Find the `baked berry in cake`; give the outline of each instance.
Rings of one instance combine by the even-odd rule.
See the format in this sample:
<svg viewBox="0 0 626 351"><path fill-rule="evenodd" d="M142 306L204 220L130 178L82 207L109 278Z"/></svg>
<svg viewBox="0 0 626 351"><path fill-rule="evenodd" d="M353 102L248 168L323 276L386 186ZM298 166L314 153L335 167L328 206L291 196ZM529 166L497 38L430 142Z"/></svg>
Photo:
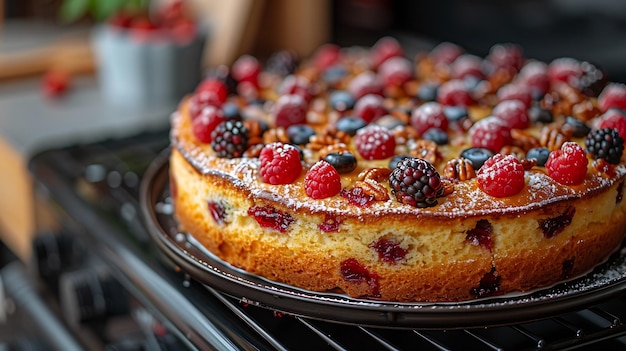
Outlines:
<svg viewBox="0 0 626 351"><path fill-rule="evenodd" d="M625 168L623 154L626 131L626 85L609 81L605 72L588 62L566 57L545 63L525 56L521 47L511 44L495 44L484 59L449 42L409 58L398 41L388 36L368 48L325 45L309 58L300 59L290 52L275 53L264 68L261 60L245 54L225 74L209 76L172 116L170 171L176 217L182 227L222 260L267 279L318 292L339 292L355 298L395 301L462 301L542 288L583 274L604 261L622 242L626 225L626 205L623 200Z"/></svg>

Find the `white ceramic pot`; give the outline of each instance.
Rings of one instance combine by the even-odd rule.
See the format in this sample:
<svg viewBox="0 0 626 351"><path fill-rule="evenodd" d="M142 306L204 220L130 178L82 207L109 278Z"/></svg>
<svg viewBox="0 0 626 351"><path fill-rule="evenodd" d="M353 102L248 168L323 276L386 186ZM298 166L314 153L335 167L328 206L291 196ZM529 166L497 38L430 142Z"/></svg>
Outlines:
<svg viewBox="0 0 626 351"><path fill-rule="evenodd" d="M134 106L142 106L153 103L173 103L179 100L186 94L192 92L202 77L202 56L206 39L206 33L201 31L192 39L183 42L174 40L165 36L152 35L140 37L129 30L123 30L107 25L103 25L95 30L93 36L94 51L97 59L99 83L105 100L113 105Z"/></svg>

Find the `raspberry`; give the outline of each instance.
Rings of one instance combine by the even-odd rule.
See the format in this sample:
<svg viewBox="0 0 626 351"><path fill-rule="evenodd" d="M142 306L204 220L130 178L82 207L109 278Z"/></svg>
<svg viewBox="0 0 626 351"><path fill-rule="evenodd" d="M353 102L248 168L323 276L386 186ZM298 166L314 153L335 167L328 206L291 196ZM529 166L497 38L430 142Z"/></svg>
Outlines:
<svg viewBox="0 0 626 351"><path fill-rule="evenodd" d="M548 76L552 84L559 83L557 82L573 83L583 74L582 69L579 61L575 59L567 57L559 58L554 60L549 64L548 69Z"/></svg>
<svg viewBox="0 0 626 351"><path fill-rule="evenodd" d="M365 95L370 94L383 95L383 86L377 74L371 71L364 71L352 79L348 84L347 88L348 92L352 94L357 100Z"/></svg>
<svg viewBox="0 0 626 351"><path fill-rule="evenodd" d="M603 113L612 108L616 108L619 109L626 110L626 85L619 83L610 83L604 88L598 97L598 107Z"/></svg>
<svg viewBox="0 0 626 351"><path fill-rule="evenodd" d="M212 140L211 135L213 131L218 125L226 120L225 116L220 108L213 106L206 106L202 111L199 116L198 116L192 120L192 130L194 135L200 142L205 143L211 143Z"/></svg>
<svg viewBox="0 0 626 351"><path fill-rule="evenodd" d="M451 63L464 53L464 49L456 44L448 42L442 42L435 47L430 51L429 56L438 64L449 64Z"/></svg>
<svg viewBox="0 0 626 351"><path fill-rule="evenodd" d="M448 129L448 120L444 112L444 108L441 104L434 102L427 102L417 108L412 112L410 120L411 125L417 132L420 135L424 134L428 129L434 128L438 128L444 131Z"/></svg>
<svg viewBox="0 0 626 351"><path fill-rule="evenodd" d="M287 128L292 125L301 124L305 124L308 107L308 104L302 96L297 94L287 94L279 97L274 106L275 122L275 127L280 127Z"/></svg>
<svg viewBox="0 0 626 351"><path fill-rule="evenodd" d="M313 90L312 85L309 79L303 76L289 75L283 79L282 83L278 88L278 92L280 95L293 94L301 95L308 104L313 98Z"/></svg>
<svg viewBox="0 0 626 351"><path fill-rule="evenodd" d="M592 154L595 159L601 158L612 164L620 164L621 159L624 148L624 140L620 135L616 129L610 128L604 128L589 133L585 141L585 145L587 149L588 153Z"/></svg>
<svg viewBox="0 0 626 351"><path fill-rule="evenodd" d="M240 83L244 82L249 83L258 88L258 78L262 70L262 66L260 62L254 57L250 55L242 55L233 63L232 68L232 75L235 80Z"/></svg>
<svg viewBox="0 0 626 351"><path fill-rule="evenodd" d="M378 70L378 74L384 85L388 87L401 86L412 78L413 74L413 70L412 63L407 59L403 57L391 57L381 64Z"/></svg>
<svg viewBox="0 0 626 351"><path fill-rule="evenodd" d="M617 130L622 138L626 140L626 116L617 110L611 109L603 114L600 118L600 122L598 126L600 128L613 128Z"/></svg>
<svg viewBox="0 0 626 351"><path fill-rule="evenodd" d="M512 140L509 127L497 117L493 116L489 116L476 122L470 129L469 132L473 148L474 147L485 148L497 153L500 151L503 146L509 144Z"/></svg>
<svg viewBox="0 0 626 351"><path fill-rule="evenodd" d="M321 199L333 196L339 193L341 189L341 178L338 172L331 164L324 160L320 160L311 167L306 173L304 182L305 190L308 196L314 199Z"/></svg>
<svg viewBox="0 0 626 351"><path fill-rule="evenodd" d="M389 177L389 183L397 200L402 203L421 208L430 207L437 204L437 195L442 187L440 176L434 167L428 161L419 158L407 157L399 162L397 166L392 172Z"/></svg>
<svg viewBox="0 0 626 351"><path fill-rule="evenodd" d="M372 47L371 52L372 63L375 69L377 68L389 59L396 57L400 57L404 56L404 49L396 39L392 37L383 37L376 42Z"/></svg>
<svg viewBox="0 0 626 351"><path fill-rule="evenodd" d="M580 145L574 142L566 142L562 145L561 149L551 152L545 165L548 175L559 183L567 185L576 185L582 183L586 175L587 171L588 160L585 152Z"/></svg>
<svg viewBox="0 0 626 351"><path fill-rule="evenodd" d="M295 181L299 176L302 170L302 166L299 149L290 144L284 144L279 142L275 142L270 144L265 145L261 151L259 157L260 164L259 169L259 173L264 182L275 185L280 184L289 184Z"/></svg>
<svg viewBox="0 0 626 351"><path fill-rule="evenodd" d="M506 70L511 73L515 73L519 71L524 63L524 58L523 53L520 47L514 44L496 44L490 48L490 51L487 58L495 67Z"/></svg>
<svg viewBox="0 0 626 351"><path fill-rule="evenodd" d="M451 65L451 75L453 79L464 79L469 77L473 77L478 79L482 79L486 76L483 71L483 60L479 57L474 55L468 54L463 54L456 59Z"/></svg>
<svg viewBox="0 0 626 351"><path fill-rule="evenodd" d="M468 90L465 83L461 80L456 79L452 79L444 83L440 86L438 90L437 101L441 104L447 106L461 106L465 107L470 106L475 104L475 101L471 94Z"/></svg>
<svg viewBox="0 0 626 351"><path fill-rule="evenodd" d="M492 113L494 116L498 117L510 128L523 129L528 128L530 123L530 119L528 114L527 109L523 102L516 100L506 100L499 103L493 108Z"/></svg>
<svg viewBox="0 0 626 351"><path fill-rule="evenodd" d="M530 90L533 96L543 96L548 90L550 86L550 82L547 74L548 68L547 64L539 61L531 61L522 67L517 77L516 83L527 86Z"/></svg>
<svg viewBox="0 0 626 351"><path fill-rule="evenodd" d="M242 156L248 146L248 130L240 120L226 120L218 125L211 134L212 142L211 144L218 157L227 158L237 158Z"/></svg>
<svg viewBox="0 0 626 351"><path fill-rule="evenodd" d="M526 86L519 84L506 84L498 89L496 94L499 102L510 100L519 100L524 104L526 108L530 107L532 103L532 97L530 89Z"/></svg>
<svg viewBox="0 0 626 351"><path fill-rule="evenodd" d="M229 92L228 88L225 83L221 79L214 77L208 77L203 80L197 87L194 93L195 94L209 93L214 94L215 99L219 102L220 105L225 102L228 96Z"/></svg>
<svg viewBox="0 0 626 351"><path fill-rule="evenodd" d="M524 170L523 165L515 156L508 155L497 154L487 160L477 173L477 180L478 186L481 190L489 195L496 197L505 197L514 195L520 192L525 187Z"/></svg>
<svg viewBox="0 0 626 351"><path fill-rule="evenodd" d="M353 112L354 116L360 117L368 123L372 122L386 114L387 114L387 109L384 105L384 100L382 96L374 94L367 94L362 97L356 101Z"/></svg>
<svg viewBox="0 0 626 351"><path fill-rule="evenodd" d="M362 157L369 160L384 159L393 156L395 152L396 142L392 133L383 127L375 125L371 125L358 130L355 136L355 142L357 150Z"/></svg>
<svg viewBox="0 0 626 351"><path fill-rule="evenodd" d="M316 67L321 71L323 71L339 62L340 54L340 47L334 44L326 44L317 49L313 56L313 62Z"/></svg>

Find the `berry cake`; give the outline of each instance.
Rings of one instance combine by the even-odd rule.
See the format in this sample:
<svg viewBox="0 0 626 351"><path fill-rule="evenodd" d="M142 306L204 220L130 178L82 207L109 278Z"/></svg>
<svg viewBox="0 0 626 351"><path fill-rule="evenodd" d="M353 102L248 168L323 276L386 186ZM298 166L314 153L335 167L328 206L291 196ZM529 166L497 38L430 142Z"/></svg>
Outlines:
<svg viewBox="0 0 626 351"><path fill-rule="evenodd" d="M456 44L444 43L410 58L396 40L387 36L369 48L341 48L328 43L306 61L285 50L272 55L263 66L257 58L242 55L231 67L214 69L172 116L170 176L175 215L181 227L224 261L270 280L318 292L340 292L352 297L392 301L462 301L536 289L585 274L602 262L621 245L626 227L626 201L622 200L626 168L622 157L626 132L626 85L608 81L604 71L588 62L563 57L547 63L524 57L521 48L512 44L495 44L484 59L466 52Z"/></svg>

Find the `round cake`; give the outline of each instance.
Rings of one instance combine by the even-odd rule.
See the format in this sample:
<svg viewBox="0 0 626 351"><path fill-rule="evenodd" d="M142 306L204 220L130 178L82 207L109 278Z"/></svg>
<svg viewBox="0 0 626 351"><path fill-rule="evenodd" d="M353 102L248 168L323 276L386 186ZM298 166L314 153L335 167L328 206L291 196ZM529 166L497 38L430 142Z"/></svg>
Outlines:
<svg viewBox="0 0 626 351"><path fill-rule="evenodd" d="M626 86L608 80L605 72L592 63L563 57L547 63L524 57L521 48L513 44L495 44L485 57L478 57L449 42L409 57L397 40L386 36L369 48L326 45L305 61L288 51L277 52L264 62L245 54L229 67L218 67L201 82L194 93L184 99L172 116L170 170L171 193L179 225L219 258L250 273L307 290L340 293L357 298L409 302L462 301L546 287L587 273L620 247L626 226L626 205L622 198L626 171L622 157L626 132Z"/></svg>

